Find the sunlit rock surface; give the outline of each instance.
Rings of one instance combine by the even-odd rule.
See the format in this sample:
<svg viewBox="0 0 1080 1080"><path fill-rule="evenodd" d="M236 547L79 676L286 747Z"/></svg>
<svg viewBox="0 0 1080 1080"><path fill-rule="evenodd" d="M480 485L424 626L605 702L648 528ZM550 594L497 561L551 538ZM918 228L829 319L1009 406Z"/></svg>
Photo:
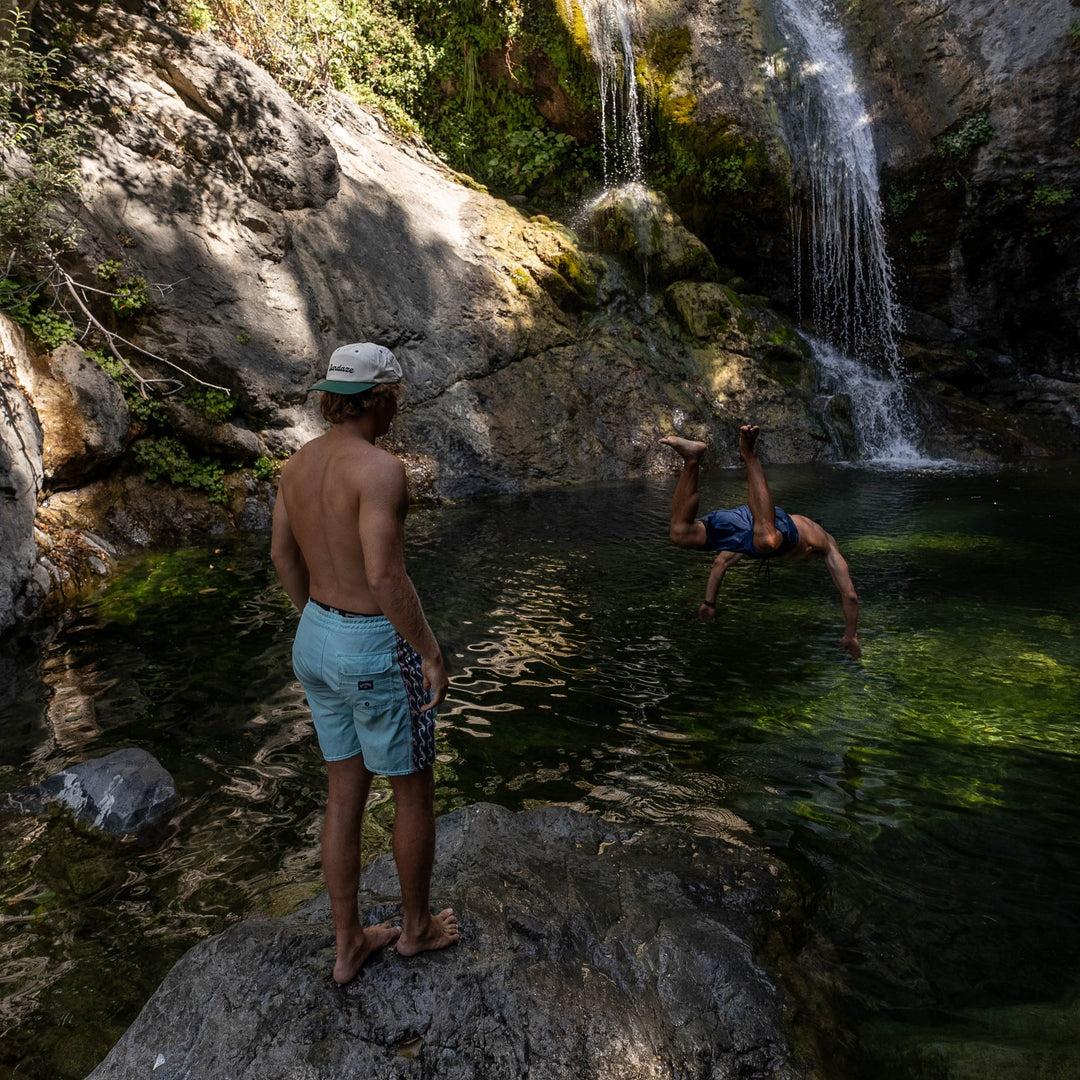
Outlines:
<svg viewBox="0 0 1080 1080"><path fill-rule="evenodd" d="M45 356L31 346L21 328L0 312L0 514L0 635L50 602L70 602L79 591L106 574L116 552L112 545L92 532L69 527L75 519L49 510L38 499L51 483L74 483L107 469L122 451L131 421L118 387L75 346L65 346Z"/></svg>
<svg viewBox="0 0 1080 1080"><path fill-rule="evenodd" d="M393 137L370 115L342 98L332 98L318 117L305 114L259 70L221 47L125 12L103 9L95 54L120 57L108 81L96 89L115 117L84 167L90 190L82 249L88 269L109 258L168 289L154 296L151 314L137 325L138 344L232 390L254 438L235 439L241 461L260 453L287 453L322 429L305 389L321 375L330 351L344 340L375 339L395 349L404 366L409 393L395 430L403 446L430 459L436 493L451 496L593 477L637 475L664 466L655 440L687 419L728 439L737 422L713 415L692 388L701 365L684 343L654 319L639 282L624 279L613 262L585 252L573 233L541 216L532 218L468 186L423 148ZM623 394L598 400L594 387L613 358L593 345L600 338L609 342L623 364L641 372L632 394L640 406L626 413ZM667 283L683 273L696 277L708 251L669 214L668 229L701 257L690 267L666 262ZM287 201L265 176L275 160L293 155L296 143L302 165L292 178ZM543 413L552 394L565 404L565 413L543 415L547 441L531 440L527 416ZM817 429L806 397L794 396L789 427ZM238 116L256 123L264 110L275 117L254 143ZM755 408L758 380L746 387L738 417ZM784 450L785 431L775 443L777 457L802 457ZM520 440L533 441L529 461L523 463Z"/></svg>
<svg viewBox="0 0 1080 1080"><path fill-rule="evenodd" d="M258 1078L431 1077L449 1080L604 1078L794 1078L820 1075L806 1058L796 1058L784 1029L794 1010L785 992L762 962L760 942L781 924L779 871L758 853L659 827L617 836L603 820L557 807L515 814L494 805L472 805L439 819L433 902L454 906L463 933L457 947L417 959L382 953L344 990L331 982L332 937L325 894L286 919L246 921L186 953L109 1056L92 1074L93 1080ZM360 906L375 922L394 915L397 887L392 861L387 855L375 861L364 875Z"/></svg>
<svg viewBox="0 0 1080 1080"><path fill-rule="evenodd" d="M5 317L0 316L0 408L4 417L0 427L0 633L16 620L33 601L27 594L33 591L31 585L37 554L33 536L37 499L42 480L42 435L40 423L18 378L14 356L25 352L25 340L21 331Z"/></svg>

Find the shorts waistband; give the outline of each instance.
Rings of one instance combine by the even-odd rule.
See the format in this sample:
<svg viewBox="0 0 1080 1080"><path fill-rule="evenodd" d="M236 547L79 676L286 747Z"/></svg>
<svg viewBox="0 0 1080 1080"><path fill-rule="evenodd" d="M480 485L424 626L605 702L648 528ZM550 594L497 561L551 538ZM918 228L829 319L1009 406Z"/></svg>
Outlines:
<svg viewBox="0 0 1080 1080"><path fill-rule="evenodd" d="M365 619L382 617L381 613L362 613L354 612L328 605L314 598L309 597L310 602L323 610L340 616L345 618L356 619Z"/></svg>
<svg viewBox="0 0 1080 1080"><path fill-rule="evenodd" d="M367 615L338 609L310 598L302 614L303 618L328 629L353 633L379 632L393 629L392 625L384 615Z"/></svg>

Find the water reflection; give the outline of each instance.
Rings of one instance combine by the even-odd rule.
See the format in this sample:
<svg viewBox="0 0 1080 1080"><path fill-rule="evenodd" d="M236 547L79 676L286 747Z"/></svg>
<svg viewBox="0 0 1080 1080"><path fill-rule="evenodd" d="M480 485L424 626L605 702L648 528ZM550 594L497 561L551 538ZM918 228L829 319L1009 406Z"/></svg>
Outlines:
<svg viewBox="0 0 1080 1080"><path fill-rule="evenodd" d="M657 821L736 842L766 842L804 877L815 898L815 936L831 943L831 958L803 958L809 971L822 966L856 1017L1054 998L1070 985L1079 949L1080 856L1073 780L1080 747L1080 569L1059 559L1060 543L1078 524L1067 471L900 475L845 468L770 470L781 505L822 519L848 556L863 602L864 663L851 662L838 646L843 620L835 591L822 567L777 567L770 586L737 568L725 580L718 623L705 627L694 617L710 563L666 543L668 486L633 485L513 497L412 516L410 569L451 662L452 687L438 727L439 811L484 798L515 808L564 801L628 825ZM294 615L272 580L263 543L248 548L156 555L137 563L58 635L11 652L9 694L0 708L0 788L7 790L128 744L150 749L176 777L184 801L165 836L150 849L92 838L63 819L0 818L4 906L0 923L1 1069L21 1063L20 1076L81 1077L91 1070L185 947L248 913L285 911L320 887L318 840L324 779L303 696L288 667ZM392 811L385 785L378 785L364 838L369 851L385 850ZM742 501L745 480L735 471L707 475L702 508ZM123 975L115 990L103 990L105 971Z"/></svg>

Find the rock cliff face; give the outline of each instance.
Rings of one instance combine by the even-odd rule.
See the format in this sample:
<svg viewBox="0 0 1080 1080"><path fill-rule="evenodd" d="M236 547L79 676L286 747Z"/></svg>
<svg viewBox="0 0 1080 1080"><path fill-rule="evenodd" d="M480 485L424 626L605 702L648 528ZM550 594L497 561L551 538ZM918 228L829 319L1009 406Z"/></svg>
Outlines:
<svg viewBox="0 0 1080 1080"><path fill-rule="evenodd" d="M92 284L103 264L119 265L121 279L145 278L149 300L145 313L119 327L139 348L229 391L238 408L226 421L206 422L176 398L166 399L166 426L197 455L211 455L231 469L285 456L324 427L305 388L322 375L329 352L341 342L371 339L393 347L405 368L408 394L391 438L407 451L418 489L436 497L675 469L655 440L680 428L733 448L737 423L752 413L784 430L774 443L777 459L814 460L830 451L807 364L779 317L728 288L709 319L688 314L717 289L715 263L661 204L646 225L678 236L664 245L662 280L648 281L648 253L591 254L570 231L542 217L530 217L463 182L421 146L391 136L373 116L342 98L332 98L318 116L307 115L261 71L224 48L128 11L102 6L84 28L77 56L87 69L96 110L108 117L83 165L87 196L81 210L82 234L70 270ZM43 473L43 511L65 535L103 537L120 544L172 541L243 524L266 524L271 489L248 472L233 472L224 508L182 490L144 483L130 449L152 431L128 413L114 386L74 348L45 357L20 347L18 361L44 426L47 465L29 463ZM129 353L149 376L172 378L175 368ZM24 579L29 522L9 526L23 538ZM756 363L778 351L780 362L772 374Z"/></svg>
<svg viewBox="0 0 1080 1080"><path fill-rule="evenodd" d="M39 419L18 381L13 356L25 353L26 347L21 331L6 319L0 319L3 351L0 361L0 413L4 417L0 427L0 584L0 628L4 628L33 606L31 583L37 555L34 539L34 523L42 477L42 434Z"/></svg>
<svg viewBox="0 0 1080 1080"><path fill-rule="evenodd" d="M902 303L909 311L904 353L917 386L937 399L926 411L951 427L986 429L984 444L995 454L1020 445L1073 452L1080 447L1080 157L1080 10L1069 0L952 0L948 2L859 0L832 9L840 19L873 129L889 214L890 247ZM753 174L756 200L744 189L723 189L711 200L695 195L691 224L722 259L750 278L771 301L793 310L788 214L774 177L785 170L767 71L788 46L776 33L771 0L739 5L700 0L639 0L642 50L685 25L686 43L657 107L680 102L683 122L704 133L725 126L743 139L737 154L748 161L747 141L755 143L769 160L769 171ZM745 239L727 218L753 206L752 261L717 235Z"/></svg>

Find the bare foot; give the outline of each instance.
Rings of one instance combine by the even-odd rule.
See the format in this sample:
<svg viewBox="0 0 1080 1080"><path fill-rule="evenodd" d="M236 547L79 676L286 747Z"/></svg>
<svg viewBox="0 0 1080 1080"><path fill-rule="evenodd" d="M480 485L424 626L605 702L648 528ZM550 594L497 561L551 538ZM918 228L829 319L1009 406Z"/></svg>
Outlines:
<svg viewBox="0 0 1080 1080"><path fill-rule="evenodd" d="M397 940L401 934L401 928L387 921L373 926L360 929L358 937L344 943L339 942L337 959L333 971L334 982L343 987L353 980L369 957L375 952Z"/></svg>
<svg viewBox="0 0 1080 1080"><path fill-rule="evenodd" d="M707 448L705 443L672 436L660 438L659 444L671 447L687 462L700 460Z"/></svg>
<svg viewBox="0 0 1080 1080"><path fill-rule="evenodd" d="M745 461L748 457L756 455L756 442L761 430L758 425L745 425L740 428L740 437L739 442L740 450L740 454Z"/></svg>
<svg viewBox="0 0 1080 1080"><path fill-rule="evenodd" d="M396 951L402 956L412 956L424 951L441 949L456 944L459 934L456 916L451 908L446 908L436 914L430 916L426 928L416 936L402 934L396 945Z"/></svg>

